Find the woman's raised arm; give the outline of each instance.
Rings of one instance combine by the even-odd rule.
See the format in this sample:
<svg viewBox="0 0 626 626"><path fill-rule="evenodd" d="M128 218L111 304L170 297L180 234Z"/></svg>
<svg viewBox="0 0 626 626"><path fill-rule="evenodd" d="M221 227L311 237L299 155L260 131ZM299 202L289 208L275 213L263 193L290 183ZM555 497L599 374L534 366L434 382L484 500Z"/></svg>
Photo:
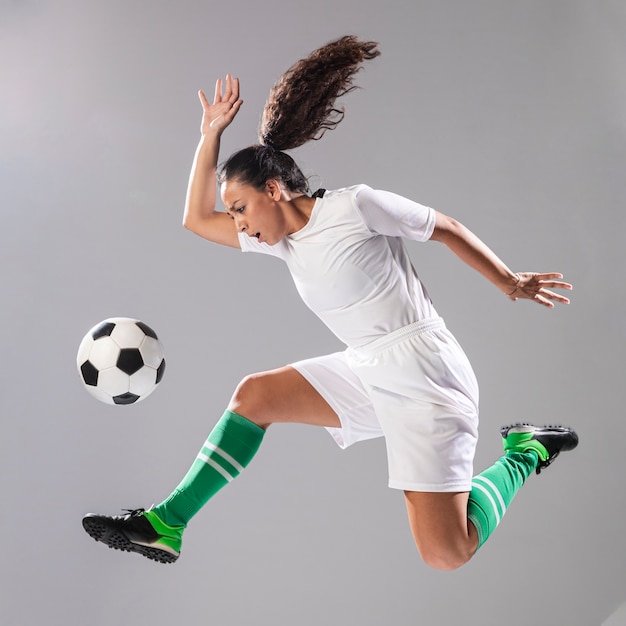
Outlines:
<svg viewBox="0 0 626 626"><path fill-rule="evenodd" d="M196 151L190 175L183 218L184 227L210 241L233 247L239 247L238 235L233 220L224 212L216 211L217 183L216 178L221 134L235 117L243 101L239 97L239 81L228 74L223 88L222 79L216 80L215 95L212 105L208 100L204 92L200 89L199 96L203 111L201 126L201 138Z"/></svg>

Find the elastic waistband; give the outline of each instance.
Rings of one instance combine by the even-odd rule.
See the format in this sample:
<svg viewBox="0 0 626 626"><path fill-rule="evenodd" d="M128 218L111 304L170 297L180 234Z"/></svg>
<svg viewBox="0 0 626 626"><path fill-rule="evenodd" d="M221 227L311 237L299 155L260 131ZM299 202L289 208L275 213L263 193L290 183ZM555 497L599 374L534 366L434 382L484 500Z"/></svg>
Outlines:
<svg viewBox="0 0 626 626"><path fill-rule="evenodd" d="M399 329L371 342L367 345L351 349L357 352L372 355L382 351L408 338L420 335L429 331L446 328L444 321L441 317L436 317L415 322Z"/></svg>

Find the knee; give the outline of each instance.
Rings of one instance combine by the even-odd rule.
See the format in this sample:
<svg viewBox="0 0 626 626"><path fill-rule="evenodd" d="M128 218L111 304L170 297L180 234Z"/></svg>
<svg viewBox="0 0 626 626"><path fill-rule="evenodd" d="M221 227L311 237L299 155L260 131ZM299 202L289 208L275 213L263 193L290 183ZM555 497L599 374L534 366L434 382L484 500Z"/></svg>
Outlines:
<svg viewBox="0 0 626 626"><path fill-rule="evenodd" d="M269 426L265 416L267 404L267 399L263 397L266 391L263 382L263 374L251 374L242 379L236 388L231 399L228 409L241 415L256 424L264 428Z"/></svg>
<svg viewBox="0 0 626 626"><path fill-rule="evenodd" d="M473 554L462 547L448 546L434 546L426 548L422 547L419 551L422 559L426 565L434 569L442 571L451 571L459 568L468 562L472 558Z"/></svg>

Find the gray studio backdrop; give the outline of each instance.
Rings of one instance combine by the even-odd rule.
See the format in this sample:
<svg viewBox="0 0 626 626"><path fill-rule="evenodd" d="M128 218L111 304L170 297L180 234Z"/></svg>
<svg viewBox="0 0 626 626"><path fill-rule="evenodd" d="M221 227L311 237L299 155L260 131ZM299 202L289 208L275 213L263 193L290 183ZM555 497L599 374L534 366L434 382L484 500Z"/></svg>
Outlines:
<svg viewBox="0 0 626 626"><path fill-rule="evenodd" d="M4 0L0 1L0 253L1 257L0 622L3 626L108 626L113 624L326 625L600 625L626 601L623 390L626 85L626 5L620 1L333 1L291 2ZM186 232L180 225L188 172L199 134L198 88L212 92L215 79L229 71L241 77L244 107L223 141L223 155L252 142L269 86L291 63L317 46L348 32L379 41L383 54L357 76L362 89L342 99L348 114L336 131L294 153L315 186L331 188L363 182L408 196L457 217L487 241L514 270L561 271L575 284L571 306L550 311L527 302L512 303L438 244L410 245L411 254L438 308L468 352L481 384L481 435L475 467L478 472L500 455L499 425L521 419L574 425L582 445L525 486L492 539L468 565L452 573L433 572L420 562L410 537L401 494L387 488L383 441L371 441L341 453L324 431L305 426L273 427L248 471L200 512L187 530L180 562L166 567L95 544L82 530L80 520L85 511L115 512L158 502L178 483L243 375L341 347L300 301L281 263L214 246ZM80 387L73 358L86 329L110 315L139 317L160 332L169 366L160 389L137 406L114 408L95 401Z"/></svg>

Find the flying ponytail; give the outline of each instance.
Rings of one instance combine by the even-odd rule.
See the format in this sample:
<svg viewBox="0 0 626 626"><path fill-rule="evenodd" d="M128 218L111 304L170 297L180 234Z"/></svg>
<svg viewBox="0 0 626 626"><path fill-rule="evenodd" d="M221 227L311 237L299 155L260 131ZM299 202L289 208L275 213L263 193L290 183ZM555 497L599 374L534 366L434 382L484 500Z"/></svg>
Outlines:
<svg viewBox="0 0 626 626"><path fill-rule="evenodd" d="M308 193L308 185L306 179L291 157L283 152L298 147L311 140L319 140L326 131L334 129L343 119L344 110L335 107L335 100L357 88L352 80L365 60L370 60L380 55L377 42L360 40L354 36L345 36L319 48L290 67L280 78L271 90L263 112L259 132L260 145L251 146L232 155L221 168L220 181L234 179L262 190L267 180L280 179L290 191Z"/></svg>
<svg viewBox="0 0 626 626"><path fill-rule="evenodd" d="M296 63L284 73L271 90L264 108L259 135L260 142L280 150L289 150L300 146L310 140L320 139L326 131L334 129L344 117L344 111L334 107L335 100L357 88L352 83L354 75L358 72L363 61L372 59L380 54L376 42L361 41L354 36L345 36L316 50Z"/></svg>

